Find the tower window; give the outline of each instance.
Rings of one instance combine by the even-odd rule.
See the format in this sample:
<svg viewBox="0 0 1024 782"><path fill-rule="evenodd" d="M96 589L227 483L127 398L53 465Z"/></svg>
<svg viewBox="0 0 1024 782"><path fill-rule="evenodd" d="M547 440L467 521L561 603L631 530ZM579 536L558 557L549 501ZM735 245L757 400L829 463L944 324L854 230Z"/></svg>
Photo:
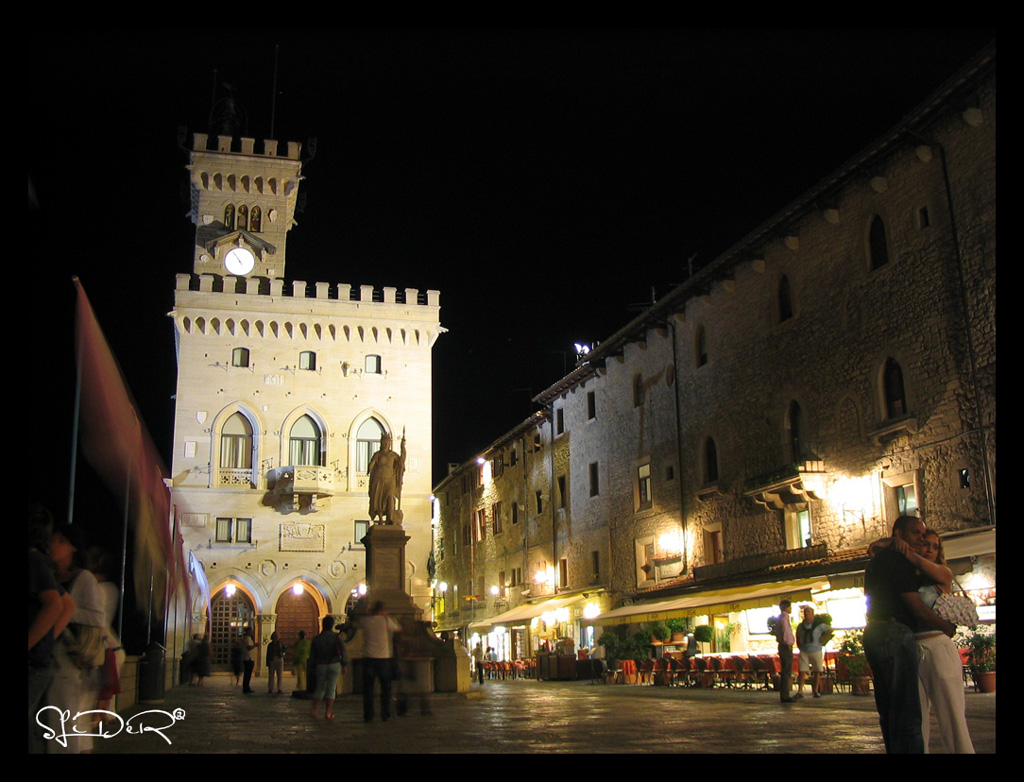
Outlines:
<svg viewBox="0 0 1024 782"><path fill-rule="evenodd" d="M246 348L239 347L232 350L232 366L237 367L249 367L250 350Z"/></svg>
<svg viewBox="0 0 1024 782"><path fill-rule="evenodd" d="M299 356L299 369L303 370L314 371L316 370L316 353L312 351L302 351Z"/></svg>
<svg viewBox="0 0 1024 782"><path fill-rule="evenodd" d="M250 231L256 233L261 232L262 214L259 206L253 206L250 213Z"/></svg>
<svg viewBox="0 0 1024 782"><path fill-rule="evenodd" d="M719 480L719 473L717 452L717 448L714 440L710 437L705 441L704 454L704 473L705 483L713 483Z"/></svg>
<svg viewBox="0 0 1024 782"><path fill-rule="evenodd" d="M381 355L369 355L365 357L364 368L364 372L367 374L381 374L382 370Z"/></svg>

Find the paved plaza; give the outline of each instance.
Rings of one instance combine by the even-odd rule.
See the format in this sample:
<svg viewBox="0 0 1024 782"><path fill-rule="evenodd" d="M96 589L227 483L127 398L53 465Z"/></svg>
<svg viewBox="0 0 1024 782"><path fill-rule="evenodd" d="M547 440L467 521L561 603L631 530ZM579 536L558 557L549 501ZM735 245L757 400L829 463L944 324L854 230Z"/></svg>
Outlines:
<svg viewBox="0 0 1024 782"><path fill-rule="evenodd" d="M309 701L265 692L265 680L255 680L256 694L244 696L227 676L213 676L204 687L178 687L165 693L164 703L139 705L120 714L127 727L111 738L96 739L96 754L253 753L739 753L881 754L884 750L872 698L841 693L780 705L777 693L747 690L714 690L523 680L476 683L468 694L437 694L429 697L430 716L422 715L416 704L406 716L364 723L359 695L345 695L336 700L334 721L311 718ZM968 723L978 753L996 753L995 695L970 692L967 696ZM933 721L931 752L943 752ZM185 716L175 723L165 714L181 709ZM159 728L165 738L153 731L138 732L140 725ZM286 693L295 678L285 676Z"/></svg>

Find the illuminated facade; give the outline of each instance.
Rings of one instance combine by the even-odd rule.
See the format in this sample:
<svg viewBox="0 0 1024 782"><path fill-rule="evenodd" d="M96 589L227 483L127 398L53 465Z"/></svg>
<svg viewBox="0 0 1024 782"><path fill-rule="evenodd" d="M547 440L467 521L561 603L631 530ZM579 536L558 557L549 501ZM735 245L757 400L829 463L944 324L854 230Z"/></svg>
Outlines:
<svg viewBox="0 0 1024 782"><path fill-rule="evenodd" d="M448 585L441 625L486 632L495 627L527 626L521 616L571 602L569 621L554 633L589 643L587 607L597 600L603 624L692 617L729 626L733 648L753 648L767 640L765 618L782 596L814 602L845 627L863 625L862 577L868 542L886 535L900 513L918 514L942 534L960 582L986 604L982 617L994 621L995 429L995 50L981 56L893 129L580 359L575 370L534 399L545 409L482 453L483 467L469 461L436 487L439 577ZM520 463L509 472L510 453Z"/></svg>
<svg viewBox="0 0 1024 782"><path fill-rule="evenodd" d="M409 537L405 589L422 608L429 608L431 417L431 349L439 333L439 292L285 280L287 232L292 228L302 167L299 144L290 143L281 155L272 140L257 152L254 140L196 134L188 165L196 238L192 272L178 275L173 312L178 366L171 495L176 527L210 587L215 662L226 665L230 638L240 624L254 626L262 642L277 628L289 644L301 629L318 633L320 616L343 614L350 593L364 581L364 550L360 542L368 526L367 465L385 433L393 437L397 451L404 434L409 449L401 504ZM205 602L198 595L188 609L193 632L204 632Z"/></svg>

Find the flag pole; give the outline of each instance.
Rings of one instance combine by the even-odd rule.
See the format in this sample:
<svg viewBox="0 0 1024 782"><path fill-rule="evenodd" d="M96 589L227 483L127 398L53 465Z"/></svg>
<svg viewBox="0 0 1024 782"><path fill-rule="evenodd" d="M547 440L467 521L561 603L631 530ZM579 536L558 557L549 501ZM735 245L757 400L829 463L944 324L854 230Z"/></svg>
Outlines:
<svg viewBox="0 0 1024 782"><path fill-rule="evenodd" d="M82 369L83 337L81 330L77 328L77 311L76 314L75 344L76 356L76 377L73 407L73 420L68 508L68 523L73 524L74 506L74 500L76 485L78 441L82 380ZM77 290L79 286L79 278L73 274L72 281Z"/></svg>

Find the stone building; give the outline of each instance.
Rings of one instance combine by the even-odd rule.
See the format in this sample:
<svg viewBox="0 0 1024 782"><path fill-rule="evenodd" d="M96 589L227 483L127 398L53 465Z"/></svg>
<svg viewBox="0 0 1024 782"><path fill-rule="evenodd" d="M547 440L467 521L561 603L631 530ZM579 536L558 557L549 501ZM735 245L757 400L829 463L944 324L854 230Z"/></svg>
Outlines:
<svg viewBox="0 0 1024 782"><path fill-rule="evenodd" d="M263 643L276 628L288 644L303 630L316 633L322 616L343 614L350 595L364 583L363 539L369 525L367 465L385 434L393 437L396 452L405 437L408 451L402 496L405 529L409 536L404 588L423 609L429 607L431 420L431 349L439 334L439 292L286 280L286 237L293 224L302 166L300 145L291 142L281 154L276 141L266 141L259 151L252 139L196 134L190 154L191 218L197 227L192 272L178 275L173 312L178 368L171 489L175 525L182 537L197 583L209 582L210 617L204 595L197 592L177 616L177 632L202 632L209 622L215 665L227 665L231 641L242 627L254 627Z"/></svg>
<svg viewBox="0 0 1024 782"><path fill-rule="evenodd" d="M503 648L509 631L593 643L593 625L681 618L722 625L733 648L753 648L767 639L766 618L781 597L811 602L832 614L840 628L862 626L866 543L888 534L891 522L902 513L918 514L941 533L959 579L984 605L983 618L994 622L995 432L995 47L982 53L894 127L599 345L580 355L576 369L534 399L544 409L437 485L438 577L449 586L439 626L490 634L488 643ZM489 537L468 526L475 516L493 520Z"/></svg>

